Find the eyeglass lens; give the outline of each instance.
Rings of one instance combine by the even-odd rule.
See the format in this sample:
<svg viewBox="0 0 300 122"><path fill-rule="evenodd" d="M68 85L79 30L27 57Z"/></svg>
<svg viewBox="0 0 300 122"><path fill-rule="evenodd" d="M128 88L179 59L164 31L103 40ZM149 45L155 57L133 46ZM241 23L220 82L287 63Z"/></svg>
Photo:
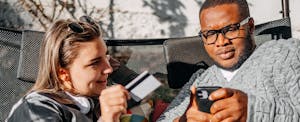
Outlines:
<svg viewBox="0 0 300 122"><path fill-rule="evenodd" d="M91 17L87 16L81 16L79 19L80 21L89 23L90 24L95 26L96 24L96 23Z"/></svg>
<svg viewBox="0 0 300 122"><path fill-rule="evenodd" d="M70 29L74 32L78 33L82 33L84 30L84 29L79 23L73 22L68 25ZM96 26L96 25L95 21L90 17L88 16L81 16L79 19L80 21L89 23L90 24L94 26Z"/></svg>
<svg viewBox="0 0 300 122"><path fill-rule="evenodd" d="M205 43L210 44L214 44L217 39L219 35L220 32L225 38L229 39L233 39L239 36L239 24L233 24L235 25L230 25L223 28L219 30L212 30L205 32L202 33L205 38L205 40L204 38Z"/></svg>
<svg viewBox="0 0 300 122"><path fill-rule="evenodd" d="M80 33L84 31L83 27L77 23L73 22L68 25L69 27L73 32Z"/></svg>

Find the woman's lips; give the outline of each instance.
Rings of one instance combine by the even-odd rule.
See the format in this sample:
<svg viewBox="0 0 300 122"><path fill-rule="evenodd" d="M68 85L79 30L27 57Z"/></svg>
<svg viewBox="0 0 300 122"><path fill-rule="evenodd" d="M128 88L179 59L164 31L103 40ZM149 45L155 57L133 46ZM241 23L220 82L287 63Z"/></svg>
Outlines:
<svg viewBox="0 0 300 122"><path fill-rule="evenodd" d="M107 82L106 80L102 81L98 80L100 81L97 81L97 83L102 83L100 84L104 83L108 83Z"/></svg>
<svg viewBox="0 0 300 122"><path fill-rule="evenodd" d="M234 48L224 48L222 49L221 49L217 51L217 55L223 60L226 60L232 58L234 55L234 50L235 52Z"/></svg>

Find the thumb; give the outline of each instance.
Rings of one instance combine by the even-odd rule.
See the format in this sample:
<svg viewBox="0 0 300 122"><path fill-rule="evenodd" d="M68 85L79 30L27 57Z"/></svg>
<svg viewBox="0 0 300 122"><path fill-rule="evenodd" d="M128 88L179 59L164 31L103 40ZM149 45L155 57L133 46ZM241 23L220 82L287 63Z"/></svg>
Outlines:
<svg viewBox="0 0 300 122"><path fill-rule="evenodd" d="M191 107L198 107L196 99L196 89L193 85L190 89L191 91L191 95L190 99Z"/></svg>

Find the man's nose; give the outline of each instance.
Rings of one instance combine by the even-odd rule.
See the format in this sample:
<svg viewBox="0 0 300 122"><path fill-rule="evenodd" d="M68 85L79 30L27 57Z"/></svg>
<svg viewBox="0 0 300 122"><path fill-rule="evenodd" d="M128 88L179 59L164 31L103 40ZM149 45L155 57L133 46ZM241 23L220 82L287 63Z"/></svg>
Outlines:
<svg viewBox="0 0 300 122"><path fill-rule="evenodd" d="M225 37L224 34L220 33L218 33L217 38L215 44L217 47L224 46L228 45L230 42L230 40Z"/></svg>

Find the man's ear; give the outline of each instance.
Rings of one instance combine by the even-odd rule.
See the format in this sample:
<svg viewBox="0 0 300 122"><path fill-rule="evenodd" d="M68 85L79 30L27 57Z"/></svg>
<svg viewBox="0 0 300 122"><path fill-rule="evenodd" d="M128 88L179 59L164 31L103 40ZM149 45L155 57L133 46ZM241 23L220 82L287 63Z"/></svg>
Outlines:
<svg viewBox="0 0 300 122"><path fill-rule="evenodd" d="M250 18L249 19L248 23L249 27L249 31L252 35L254 33L255 29L254 19L252 17Z"/></svg>

